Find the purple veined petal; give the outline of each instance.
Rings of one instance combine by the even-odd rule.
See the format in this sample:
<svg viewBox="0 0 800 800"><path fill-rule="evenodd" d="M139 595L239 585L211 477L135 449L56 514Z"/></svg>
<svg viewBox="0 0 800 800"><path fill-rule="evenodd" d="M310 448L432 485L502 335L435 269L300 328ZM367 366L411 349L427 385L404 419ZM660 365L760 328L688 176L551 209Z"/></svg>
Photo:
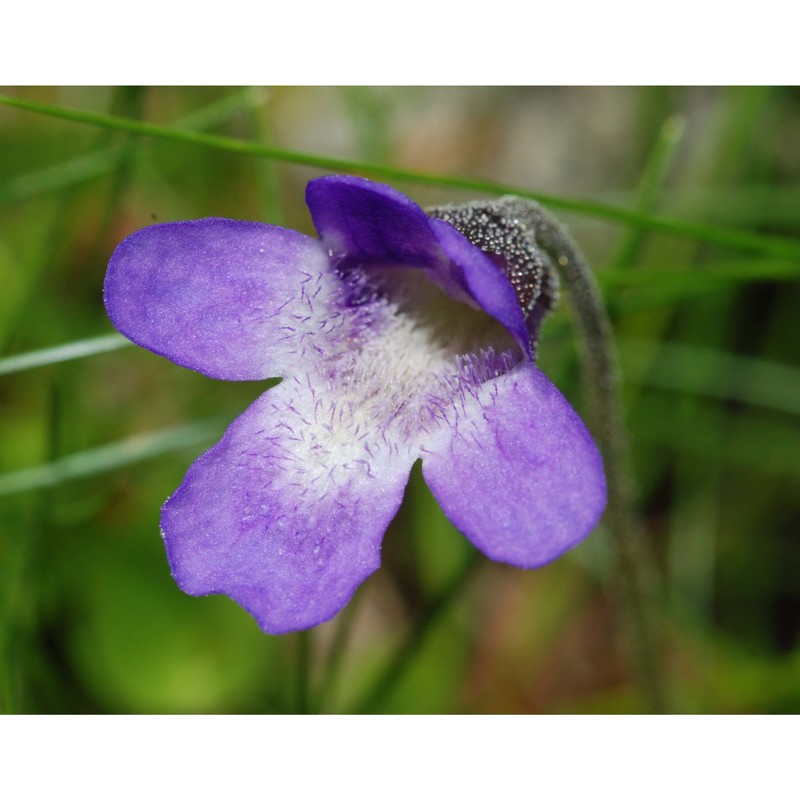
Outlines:
<svg viewBox="0 0 800 800"><path fill-rule="evenodd" d="M318 241L293 231L261 223L213 218L149 226L131 235L118 246L111 258L103 290L108 313L117 329L138 344L183 365L212 377L230 380L253 380L282 375L313 345L308 336L321 337L322 323L329 312L326 304L332 291L327 255Z"/></svg>
<svg viewBox="0 0 800 800"><path fill-rule="evenodd" d="M397 265L415 267L431 266L442 258L435 236L430 229L428 217L418 205L397 190L387 185L354 176L332 175L309 181L306 191L306 200L314 224L325 246L331 249L334 256L346 256L363 264Z"/></svg>
<svg viewBox="0 0 800 800"><path fill-rule="evenodd" d="M543 373L531 364L523 364L501 377L483 385L459 418L453 420L451 436L432 440L423 453L423 473L428 486L450 520L479 549L494 560L528 568L544 565L581 541L596 525L606 504L606 485L601 457L587 429L573 408Z"/></svg>
<svg viewBox="0 0 800 800"><path fill-rule="evenodd" d="M307 628L331 619L348 601L361 582L379 566L382 538L401 501L415 454L384 446L359 425L333 395L327 395L306 376L289 378L265 394L233 423L221 441L193 464L181 486L162 508L162 530L173 575L180 587L191 595L226 594L247 609L265 632L277 634Z"/></svg>

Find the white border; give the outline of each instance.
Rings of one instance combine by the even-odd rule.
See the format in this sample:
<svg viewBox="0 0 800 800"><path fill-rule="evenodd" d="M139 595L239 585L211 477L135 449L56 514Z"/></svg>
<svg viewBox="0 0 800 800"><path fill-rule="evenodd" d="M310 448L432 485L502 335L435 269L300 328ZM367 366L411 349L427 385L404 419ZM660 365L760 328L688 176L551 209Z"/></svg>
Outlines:
<svg viewBox="0 0 800 800"><path fill-rule="evenodd" d="M6 85L130 85L238 85L242 84L293 85L386 84L457 85L792 84L798 82L797 28L789 17L791 4L768 0L751 7L681 0L654 4L615 0L608 2L518 2L404 0L400 3L328 2L257 3L231 0L223 4L172 4L143 0L132 4L112 5L78 1L41 8L39 4L16 3L4 11L0 79Z"/></svg>
<svg viewBox="0 0 800 800"><path fill-rule="evenodd" d="M0 720L4 789L9 797L45 797L74 790L89 798L167 796L202 798L235 797L238 790L257 797L332 797L363 798L456 797L526 797L569 798L587 796L622 798L728 797L781 797L795 785L796 718L785 717L568 717L288 717L7 717Z"/></svg>

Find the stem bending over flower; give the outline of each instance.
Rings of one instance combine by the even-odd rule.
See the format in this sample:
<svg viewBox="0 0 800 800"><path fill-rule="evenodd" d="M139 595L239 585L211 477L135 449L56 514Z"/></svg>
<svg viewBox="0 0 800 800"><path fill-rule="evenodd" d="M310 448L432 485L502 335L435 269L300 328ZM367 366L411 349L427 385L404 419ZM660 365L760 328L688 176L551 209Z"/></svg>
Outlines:
<svg viewBox="0 0 800 800"><path fill-rule="evenodd" d="M582 360L596 430L608 478L608 504L606 515L615 553L616 588L643 688L652 711L663 710L663 701L650 598L651 587L637 519L633 511L633 486L628 461L628 445L623 421L617 360L611 325L593 274L578 246L559 223L536 202L512 196L430 209L429 214L449 221L473 243L500 260L524 310L532 350L535 350L539 324L556 301L558 289L555 264L563 276L571 298L579 330Z"/></svg>
<svg viewBox="0 0 800 800"><path fill-rule="evenodd" d="M619 370L612 328L594 275L579 247L560 224L535 202L512 198L535 232L535 240L559 267L570 295L580 337L582 362L594 419L594 428L604 460L608 484L607 525L612 538L615 554L618 598L623 608L639 674L651 711L660 712L666 707L660 675L657 636L654 620L653 584L650 565L642 541L640 523L634 511L634 483L631 476L628 441L622 415Z"/></svg>

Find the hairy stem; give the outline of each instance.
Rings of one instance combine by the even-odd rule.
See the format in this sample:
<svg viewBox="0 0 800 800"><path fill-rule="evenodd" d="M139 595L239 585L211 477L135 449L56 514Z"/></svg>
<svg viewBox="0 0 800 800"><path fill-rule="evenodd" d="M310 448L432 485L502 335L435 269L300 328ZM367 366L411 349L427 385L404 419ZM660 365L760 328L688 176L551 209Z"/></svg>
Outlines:
<svg viewBox="0 0 800 800"><path fill-rule="evenodd" d="M536 203L514 197L514 201L524 208L524 220L535 234L536 243L547 253L558 267L570 296L580 337L582 365L594 415L594 429L604 460L608 486L608 502L605 518L612 540L615 557L616 587L629 642L650 712L665 711L665 698L661 676L653 598L654 574L642 541L640 520L634 510L634 484L631 473L628 442L623 419L618 362L611 325L593 273L579 248L562 226Z"/></svg>

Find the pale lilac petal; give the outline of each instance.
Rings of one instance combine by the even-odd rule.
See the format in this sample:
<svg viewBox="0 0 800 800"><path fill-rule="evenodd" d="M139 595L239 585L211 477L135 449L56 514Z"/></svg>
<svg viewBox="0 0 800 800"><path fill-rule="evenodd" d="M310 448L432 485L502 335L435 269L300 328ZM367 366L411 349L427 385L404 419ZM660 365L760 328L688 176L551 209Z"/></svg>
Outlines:
<svg viewBox="0 0 800 800"><path fill-rule="evenodd" d="M307 628L330 619L346 604L360 583L380 565L381 540L400 503L414 457L374 443L365 447L358 424L338 413L335 401L321 396L306 377L290 378L268 392L235 421L221 441L193 464L179 490L166 502L162 514L162 529L173 574L181 589L193 595L220 593L230 596L248 610L267 633L280 633Z"/></svg>
<svg viewBox="0 0 800 800"><path fill-rule="evenodd" d="M213 218L155 225L132 234L118 246L110 262L104 289L106 308L115 326L136 343L185 366L215 378L234 380L256 380L283 374L308 343L301 329L318 330L318 321L329 313L325 305L329 292L328 259L318 241L293 231L261 223Z"/></svg>
<svg viewBox="0 0 800 800"><path fill-rule="evenodd" d="M432 439L423 450L423 473L428 486L453 524L490 558L522 567L538 567L552 560L582 540L596 526L606 503L606 489L602 461L592 438L573 408L541 371L527 363L482 386L464 404L458 417L451 420L452 435Z"/></svg>

